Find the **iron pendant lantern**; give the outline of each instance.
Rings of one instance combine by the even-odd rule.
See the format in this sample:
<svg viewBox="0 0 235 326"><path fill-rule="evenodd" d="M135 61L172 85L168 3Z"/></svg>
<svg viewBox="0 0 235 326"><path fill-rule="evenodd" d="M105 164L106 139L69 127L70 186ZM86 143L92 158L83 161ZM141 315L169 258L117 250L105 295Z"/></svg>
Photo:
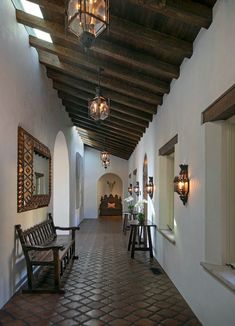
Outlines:
<svg viewBox="0 0 235 326"><path fill-rule="evenodd" d="M80 38L81 41L86 48L89 48L92 44L95 38L105 31L109 23L109 0L68 0L67 5L67 26L68 30Z"/></svg>

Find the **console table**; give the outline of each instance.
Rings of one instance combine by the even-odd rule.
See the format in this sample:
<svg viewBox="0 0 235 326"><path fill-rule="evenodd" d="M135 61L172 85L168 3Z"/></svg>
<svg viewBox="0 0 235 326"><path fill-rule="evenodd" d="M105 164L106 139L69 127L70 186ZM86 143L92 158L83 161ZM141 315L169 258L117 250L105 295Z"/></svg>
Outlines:
<svg viewBox="0 0 235 326"><path fill-rule="evenodd" d="M150 253L150 257L153 258L152 242L151 233L151 228L154 227L154 229L157 225L146 222L143 224L139 224L138 221L132 221L130 224L130 233L128 245L128 251L132 250L131 251L131 258L134 258L134 255L135 251L149 251Z"/></svg>

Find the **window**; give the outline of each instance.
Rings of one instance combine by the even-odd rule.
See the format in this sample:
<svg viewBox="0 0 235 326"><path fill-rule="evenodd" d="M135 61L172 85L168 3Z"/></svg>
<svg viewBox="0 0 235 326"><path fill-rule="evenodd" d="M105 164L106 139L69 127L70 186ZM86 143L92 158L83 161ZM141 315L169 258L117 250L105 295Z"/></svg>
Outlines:
<svg viewBox="0 0 235 326"><path fill-rule="evenodd" d="M178 141L178 137L177 135L162 147L160 148L159 153L159 223L159 227L162 231L165 230L173 234L174 228L174 188L173 183L175 172L175 145Z"/></svg>

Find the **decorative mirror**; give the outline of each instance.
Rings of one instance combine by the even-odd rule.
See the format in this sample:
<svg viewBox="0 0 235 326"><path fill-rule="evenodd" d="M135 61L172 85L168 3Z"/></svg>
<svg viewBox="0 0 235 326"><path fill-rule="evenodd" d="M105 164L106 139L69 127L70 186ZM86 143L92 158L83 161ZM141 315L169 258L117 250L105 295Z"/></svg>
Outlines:
<svg viewBox="0 0 235 326"><path fill-rule="evenodd" d="M28 133L23 128L19 127L18 130L18 165L17 169L18 181L17 208L17 212L22 212L42 207L49 205L51 194L51 156L49 148L44 145L38 140Z"/></svg>

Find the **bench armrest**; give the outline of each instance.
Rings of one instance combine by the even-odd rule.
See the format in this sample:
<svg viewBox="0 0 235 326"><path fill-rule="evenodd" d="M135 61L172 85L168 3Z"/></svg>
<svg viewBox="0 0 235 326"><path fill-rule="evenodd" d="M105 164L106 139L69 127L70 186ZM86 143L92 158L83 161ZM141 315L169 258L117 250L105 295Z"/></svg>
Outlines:
<svg viewBox="0 0 235 326"><path fill-rule="evenodd" d="M65 231L72 230L77 231L75 230L80 230L80 227L79 226L69 227L63 227L55 226L55 229L58 230L64 230Z"/></svg>
<svg viewBox="0 0 235 326"><path fill-rule="evenodd" d="M37 246L23 245L23 248L27 250L28 251L34 250L43 251L53 250L54 249L59 250L63 250L64 248L64 246L60 245L54 246L56 245L41 246L35 245Z"/></svg>

